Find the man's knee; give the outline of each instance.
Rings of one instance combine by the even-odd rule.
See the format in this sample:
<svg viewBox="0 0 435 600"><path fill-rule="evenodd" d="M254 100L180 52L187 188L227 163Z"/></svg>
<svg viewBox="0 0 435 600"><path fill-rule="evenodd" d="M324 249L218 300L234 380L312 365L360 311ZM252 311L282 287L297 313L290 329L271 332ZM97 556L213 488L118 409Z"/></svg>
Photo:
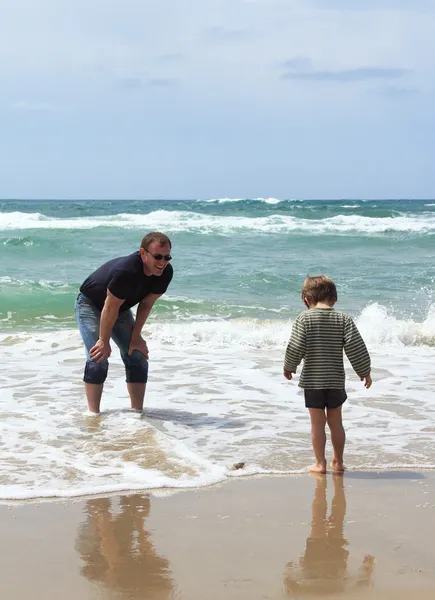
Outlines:
<svg viewBox="0 0 435 600"><path fill-rule="evenodd" d="M94 361L87 361L85 368L84 377L83 379L85 383L96 384L103 384L107 378L108 368L108 361L106 360L101 363Z"/></svg>
<svg viewBox="0 0 435 600"><path fill-rule="evenodd" d="M137 351L133 351L131 355L124 358L125 369L126 373L126 383L146 383L148 378L148 361L143 354Z"/></svg>

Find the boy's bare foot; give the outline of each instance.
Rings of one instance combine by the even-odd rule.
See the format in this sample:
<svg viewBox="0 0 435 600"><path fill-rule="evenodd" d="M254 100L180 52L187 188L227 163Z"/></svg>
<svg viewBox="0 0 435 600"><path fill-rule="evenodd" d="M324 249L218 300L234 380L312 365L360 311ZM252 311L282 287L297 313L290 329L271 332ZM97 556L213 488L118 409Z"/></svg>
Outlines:
<svg viewBox="0 0 435 600"><path fill-rule="evenodd" d="M326 464L316 463L309 468L310 472L317 473L326 474Z"/></svg>
<svg viewBox="0 0 435 600"><path fill-rule="evenodd" d="M345 471L345 467L343 463L335 460L331 460L333 461L329 464L334 472L343 472Z"/></svg>

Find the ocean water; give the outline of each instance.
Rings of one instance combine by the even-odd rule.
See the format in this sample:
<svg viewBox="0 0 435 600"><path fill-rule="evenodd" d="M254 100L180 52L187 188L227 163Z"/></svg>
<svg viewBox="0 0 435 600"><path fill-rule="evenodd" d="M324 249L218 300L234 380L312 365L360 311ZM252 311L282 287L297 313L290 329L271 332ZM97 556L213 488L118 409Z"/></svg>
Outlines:
<svg viewBox="0 0 435 600"><path fill-rule="evenodd" d="M111 491L202 486L251 473L301 473L312 461L308 414L297 381L287 382L282 376L283 355L294 319L301 310L300 287L306 274L328 273L337 283L339 298L337 308L353 315L372 355L374 386L366 391L346 361L348 400L343 411L347 435L346 461L349 469L435 468L435 201L313 201L227 198L206 200L88 201L1 201L0 206L0 443L1 451L0 500L64 497ZM104 261L136 251L144 234L153 230L164 231L172 238L174 277L167 294L156 305L143 331L150 349L150 370L145 413L130 412L121 360L115 346L99 418L87 416L82 380L84 352L72 313L80 282ZM230 469L235 462L246 462L243 470Z"/></svg>

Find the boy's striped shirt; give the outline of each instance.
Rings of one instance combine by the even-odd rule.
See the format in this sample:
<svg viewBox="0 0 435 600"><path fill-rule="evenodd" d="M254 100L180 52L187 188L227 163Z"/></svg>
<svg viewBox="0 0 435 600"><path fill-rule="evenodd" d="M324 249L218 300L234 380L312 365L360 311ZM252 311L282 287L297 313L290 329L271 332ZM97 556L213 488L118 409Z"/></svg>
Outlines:
<svg viewBox="0 0 435 600"><path fill-rule="evenodd" d="M284 369L294 373L303 358L304 363L298 386L307 389L344 389L345 383L345 374L343 360L343 349L346 354L353 368L359 377L365 377L370 374L371 365L370 358L365 344L356 326L351 317L332 308L312 308L303 312L298 316L293 325L290 339L285 354Z"/></svg>

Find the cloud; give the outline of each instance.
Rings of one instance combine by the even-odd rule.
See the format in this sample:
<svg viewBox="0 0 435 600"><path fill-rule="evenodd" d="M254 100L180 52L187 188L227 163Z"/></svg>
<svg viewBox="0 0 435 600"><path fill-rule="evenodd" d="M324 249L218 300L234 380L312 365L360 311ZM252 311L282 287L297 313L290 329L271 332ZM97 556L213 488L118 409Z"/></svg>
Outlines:
<svg viewBox="0 0 435 600"><path fill-rule="evenodd" d="M178 84L179 80L175 78L154 77L156 78L153 78L149 79L147 83L151 86L156 87L170 87Z"/></svg>
<svg viewBox="0 0 435 600"><path fill-rule="evenodd" d="M283 62L281 67L291 70L302 71L307 70L312 68L312 62L308 57L298 56Z"/></svg>
<svg viewBox="0 0 435 600"><path fill-rule="evenodd" d="M133 90L137 89L141 87L143 83L142 79L138 77L120 77L117 82L117 86L123 89L128 90Z"/></svg>
<svg viewBox="0 0 435 600"><path fill-rule="evenodd" d="M416 12L430 10L434 11L434 5L433 0L311 0L311 5L321 10L335 9L349 11L369 11L378 10L405 11Z"/></svg>
<svg viewBox="0 0 435 600"><path fill-rule="evenodd" d="M168 63L175 63L180 61L183 60L184 56L182 53L172 52L174 53L165 53L160 55L156 57L156 61L163 64Z"/></svg>
<svg viewBox="0 0 435 600"><path fill-rule="evenodd" d="M117 87L129 91L133 91L141 88L145 85L157 88L166 88L175 86L179 84L179 80L177 78L167 77L153 77L149 78L141 77L133 77L121 77L117 79Z"/></svg>
<svg viewBox="0 0 435 600"><path fill-rule="evenodd" d="M46 113L55 112L60 112L61 108L48 103L42 102L30 102L23 100L14 103L9 107L13 110L16 110L30 112L42 112Z"/></svg>
<svg viewBox="0 0 435 600"><path fill-rule="evenodd" d="M420 90L415 87L407 87L387 86L380 91L385 96L392 98L407 98L412 97L418 94Z"/></svg>
<svg viewBox="0 0 435 600"><path fill-rule="evenodd" d="M246 37L247 33L246 30L240 29L231 29L223 27L216 26L204 30L204 38L208 39L220 41L237 41Z"/></svg>
<svg viewBox="0 0 435 600"><path fill-rule="evenodd" d="M380 67L376 66L370 67L359 67L335 70L317 70L312 67L312 61L305 57L296 57L282 63L282 66L288 70L281 75L281 79L289 80L323 82L352 83L370 80L390 80L402 78L409 72L408 69L395 67Z"/></svg>

